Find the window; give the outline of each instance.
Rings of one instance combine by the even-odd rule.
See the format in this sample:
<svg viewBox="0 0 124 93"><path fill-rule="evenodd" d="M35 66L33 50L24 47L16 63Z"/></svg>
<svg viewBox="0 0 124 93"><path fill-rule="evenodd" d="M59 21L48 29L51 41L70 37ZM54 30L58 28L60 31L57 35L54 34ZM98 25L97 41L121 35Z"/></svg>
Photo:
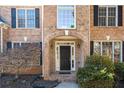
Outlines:
<svg viewBox="0 0 124 93"><path fill-rule="evenodd" d="M34 28L35 26L35 9L17 9L17 24L18 28Z"/></svg>
<svg viewBox="0 0 124 93"><path fill-rule="evenodd" d="M116 7L108 7L108 26L116 26Z"/></svg>
<svg viewBox="0 0 124 93"><path fill-rule="evenodd" d="M40 47L41 46L39 42L29 43L31 42L13 42L12 44L12 48L23 48L29 46L31 46L33 44L35 46L39 46Z"/></svg>
<svg viewBox="0 0 124 93"><path fill-rule="evenodd" d="M112 59L112 42L102 42L102 55L105 55Z"/></svg>
<svg viewBox="0 0 124 93"><path fill-rule="evenodd" d="M117 6L99 6L98 11L98 25L101 26L116 26L117 24Z"/></svg>
<svg viewBox="0 0 124 93"><path fill-rule="evenodd" d="M99 7L99 20L98 18L99 22L99 26L106 26L106 7Z"/></svg>
<svg viewBox="0 0 124 93"><path fill-rule="evenodd" d="M121 60L119 60L121 57L120 50L121 52L121 46L120 48L121 44L120 42L115 42L114 45L114 60L115 62L119 62Z"/></svg>
<svg viewBox="0 0 124 93"><path fill-rule="evenodd" d="M95 42L94 45L94 53L96 54L100 54L101 50L101 43L99 42Z"/></svg>
<svg viewBox="0 0 124 93"><path fill-rule="evenodd" d="M57 15L57 28L62 29L73 29L77 26L76 25L75 18L76 20L75 15L75 9L74 11L75 7L70 5L67 6L61 5L56 8L58 8Z"/></svg>
<svg viewBox="0 0 124 93"><path fill-rule="evenodd" d="M94 53L96 54L105 55L112 59L114 62L121 62L122 58L120 57L122 56L121 51L122 51L121 48L121 42L117 41L119 42L103 42L98 41L94 42Z"/></svg>
<svg viewBox="0 0 124 93"><path fill-rule="evenodd" d="M13 43L13 48L20 48L20 43Z"/></svg>
<svg viewBox="0 0 124 93"><path fill-rule="evenodd" d="M12 42L12 48L20 48L25 46L29 44L31 43L28 43L18 42L14 42L13 44Z"/></svg>

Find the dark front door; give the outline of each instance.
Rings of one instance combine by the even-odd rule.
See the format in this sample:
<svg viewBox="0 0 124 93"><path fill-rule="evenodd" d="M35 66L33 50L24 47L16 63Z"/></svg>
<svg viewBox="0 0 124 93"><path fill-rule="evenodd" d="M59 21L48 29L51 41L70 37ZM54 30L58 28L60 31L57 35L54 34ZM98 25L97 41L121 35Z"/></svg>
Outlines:
<svg viewBox="0 0 124 93"><path fill-rule="evenodd" d="M71 70L70 63L70 57L71 59L70 52L70 46L60 46L60 70Z"/></svg>

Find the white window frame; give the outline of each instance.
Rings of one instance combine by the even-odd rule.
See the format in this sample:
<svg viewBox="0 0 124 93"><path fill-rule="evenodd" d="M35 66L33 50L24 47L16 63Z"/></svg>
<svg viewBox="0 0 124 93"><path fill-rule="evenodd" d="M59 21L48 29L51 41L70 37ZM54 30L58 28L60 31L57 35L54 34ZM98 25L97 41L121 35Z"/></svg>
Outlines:
<svg viewBox="0 0 124 93"><path fill-rule="evenodd" d="M76 29L76 5L72 5L74 6L74 28L68 27L70 28L66 27L68 28L64 27L59 27L58 24L59 20L58 22L58 17L59 5L57 5L57 22L56 20L57 24L57 29Z"/></svg>
<svg viewBox="0 0 124 93"><path fill-rule="evenodd" d="M75 71L76 69L76 60L75 47L75 41L56 41L55 44L55 70L58 71L62 71L64 70L60 70L60 46L70 46L71 52L70 50L71 54L71 65L70 63L71 67L70 71ZM74 53L72 56L72 47L73 49L73 53ZM74 62L73 64L73 68L72 65L72 60ZM57 49L58 47L58 51Z"/></svg>
<svg viewBox="0 0 124 93"><path fill-rule="evenodd" d="M12 49L14 49L14 43L19 43L20 48L22 45L22 43L31 43L29 42L25 42L21 41L17 42L19 41L13 41L12 44Z"/></svg>
<svg viewBox="0 0 124 93"><path fill-rule="evenodd" d="M123 56L122 52L123 48L122 45L122 41L120 40L108 40L110 41L106 40L94 40L94 42L100 42L101 46L100 50L102 50L100 52L102 53L100 54L102 57L103 52L103 50L102 52L103 47L102 43L105 42L112 42L112 60L114 63L114 42L120 42L120 62L124 61L122 60ZM93 46L94 46L94 45L93 44ZM93 50L93 52L94 52L94 51Z"/></svg>
<svg viewBox="0 0 124 93"><path fill-rule="evenodd" d="M36 28L35 26L36 24L35 23L36 19L34 22L34 27L27 27L27 15L26 17L27 13L27 10L34 10L35 12L35 8L16 8L16 28L21 29L32 29ZM25 27L18 27L18 10L22 10L21 9L25 10ZM34 15L34 19L36 17L35 13Z"/></svg>
<svg viewBox="0 0 124 93"><path fill-rule="evenodd" d="M106 7L106 25L104 26L100 26L99 24L99 8L98 10L98 26L101 27L117 27L118 25L118 6L116 5L101 5L99 6L98 7L98 8L101 7ZM108 8L111 7L115 7L116 9L116 17L115 22L116 20L115 26L108 26Z"/></svg>

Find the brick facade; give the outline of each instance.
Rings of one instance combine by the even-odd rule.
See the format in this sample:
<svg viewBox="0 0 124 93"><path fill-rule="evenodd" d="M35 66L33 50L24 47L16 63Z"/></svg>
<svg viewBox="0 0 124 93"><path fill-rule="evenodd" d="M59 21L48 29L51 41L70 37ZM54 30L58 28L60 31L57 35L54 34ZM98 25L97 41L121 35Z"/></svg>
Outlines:
<svg viewBox="0 0 124 93"><path fill-rule="evenodd" d="M9 37L8 41L18 41L16 42L20 41L24 41L24 37L26 36L28 41L31 42L41 42L42 40L42 21L40 21L40 28L34 29L22 29L18 28L20 29L16 28L11 28L10 26L9 33ZM2 6L1 9L1 14L0 15L1 15L4 20L5 18L5 22L6 20L7 22L11 27L11 8L30 8L28 9L33 8L39 8L40 12L40 20L42 20L42 7L40 6L36 7L38 6L10 6L12 7L6 6Z"/></svg>
<svg viewBox="0 0 124 93"><path fill-rule="evenodd" d="M43 33L44 38L43 51L43 60L44 64L43 62L44 77L48 79L49 78L51 78L50 75L58 73L55 70L55 41L69 41L68 39L64 38L60 39L56 39L56 37L60 37L62 36L69 37L67 36L65 36L64 29L57 29L56 25L57 23L57 6L44 6L44 25L43 30L44 28L44 35ZM85 58L89 53L89 15L88 17L89 13L89 7L87 6L76 6L76 29L71 30L67 30L69 31L69 36L70 36L77 38L76 40L70 39L71 41L75 41L76 43L75 48L76 46L76 64L77 66L79 61L80 63L78 64L85 64L83 63ZM80 49L77 48L77 42L80 42ZM52 43L53 49L50 48L51 43ZM56 76L51 79L57 79L57 76L55 75ZM78 69L78 67L75 68ZM82 51L81 53L79 52ZM48 12L45 12L46 11Z"/></svg>
<svg viewBox="0 0 124 93"><path fill-rule="evenodd" d="M11 26L11 8L39 8L40 10L40 28L31 29L27 29L13 28L10 27L6 32L8 31L6 42L9 41L13 42L18 41L16 42L23 41L24 41L24 37L27 37L28 42L42 42L42 62L43 60L42 67L42 72L44 79L52 79L64 80L65 77L67 80L71 80L75 79L75 74L76 72L79 67L83 67L84 63L84 61L87 55L90 55L90 41L99 40L106 40L106 36L110 35L110 40L119 40L123 41L124 39L123 35L124 33L123 29L124 30L123 26L111 27L102 27L94 26L94 17L93 19L94 14L94 10L93 6L81 5L77 5L76 8L76 29L57 29L57 6L55 5L44 5L43 8L44 12L43 10L42 12L42 6L10 6L12 7L6 6L2 6L0 12L1 12L0 16L7 21L10 26ZM75 71L72 71L72 73L68 75L60 75L58 71L56 71L56 61L55 54L56 56L55 49L55 42L58 41L74 41L75 43ZM31 71L30 73L41 73L41 66L40 68L34 67ZM68 35L65 35L65 30L69 31L68 32ZM124 23L124 18L123 21L123 25ZM124 10L123 8L123 12L124 14ZM26 72L29 73L28 71ZM42 19L43 17L43 21Z"/></svg>
<svg viewBox="0 0 124 93"><path fill-rule="evenodd" d="M93 9L94 9L92 5L90 8L90 38L91 42L93 40L106 40L106 36L109 35L110 36L110 40L124 40L123 33L124 35L124 26L120 26L114 27L116 26L106 27L107 26L103 27L95 26L93 25L94 21L93 22L94 18L93 19L94 14ZM124 15L124 6L123 8L123 12L122 12ZM122 22L123 22L124 25L124 18Z"/></svg>

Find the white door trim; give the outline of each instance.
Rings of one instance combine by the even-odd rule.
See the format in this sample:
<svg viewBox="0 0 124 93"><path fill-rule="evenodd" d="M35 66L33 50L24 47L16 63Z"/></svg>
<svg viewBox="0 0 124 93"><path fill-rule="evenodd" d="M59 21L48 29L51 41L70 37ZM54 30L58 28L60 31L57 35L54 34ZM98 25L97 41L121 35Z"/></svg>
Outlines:
<svg viewBox="0 0 124 93"><path fill-rule="evenodd" d="M71 52L70 50L71 54L71 70L69 71L75 71L75 61L76 63L75 58L75 41L55 41L55 59L56 71L60 71L60 46L70 46L71 48Z"/></svg>

